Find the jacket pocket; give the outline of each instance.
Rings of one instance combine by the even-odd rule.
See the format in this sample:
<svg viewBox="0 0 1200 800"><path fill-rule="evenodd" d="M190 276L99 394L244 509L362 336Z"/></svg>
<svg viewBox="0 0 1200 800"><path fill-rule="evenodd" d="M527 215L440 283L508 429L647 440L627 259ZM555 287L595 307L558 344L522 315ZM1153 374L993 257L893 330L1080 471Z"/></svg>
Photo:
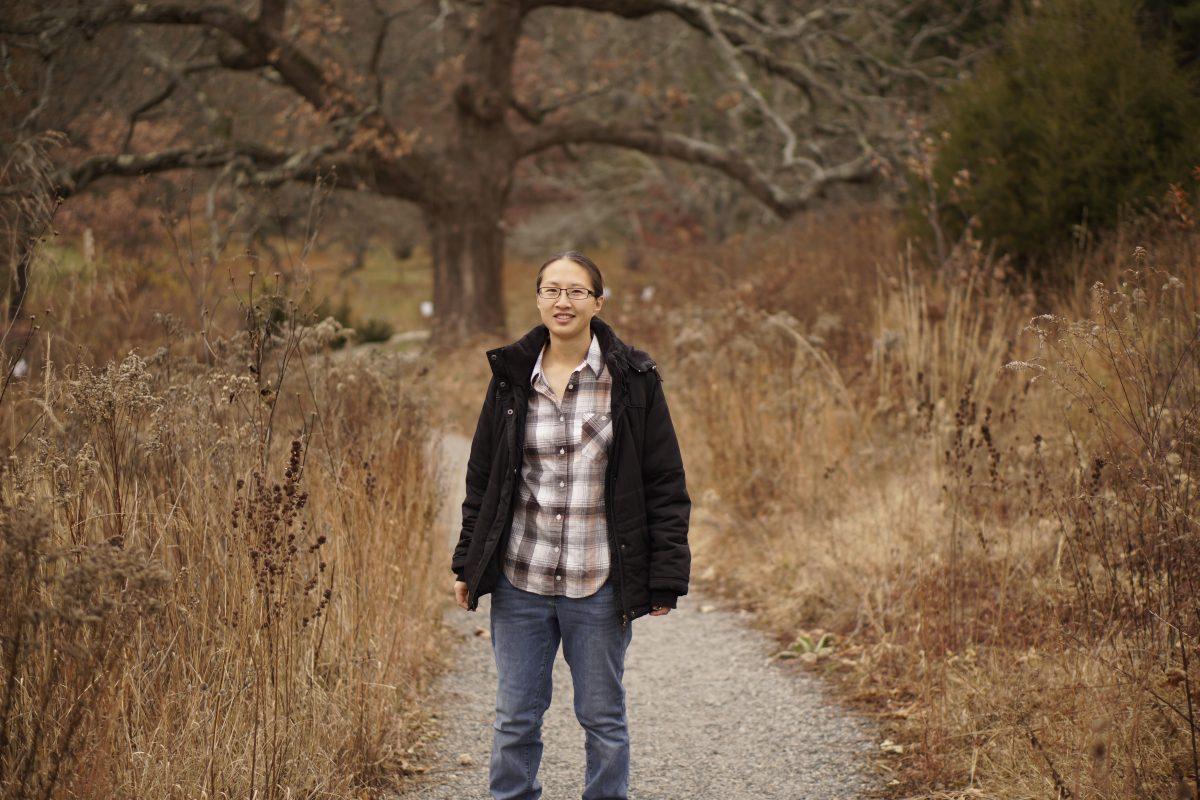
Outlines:
<svg viewBox="0 0 1200 800"><path fill-rule="evenodd" d="M584 418L581 428L581 450L586 457L593 460L602 460L606 458L613 436L613 426L611 414L604 412L593 412Z"/></svg>

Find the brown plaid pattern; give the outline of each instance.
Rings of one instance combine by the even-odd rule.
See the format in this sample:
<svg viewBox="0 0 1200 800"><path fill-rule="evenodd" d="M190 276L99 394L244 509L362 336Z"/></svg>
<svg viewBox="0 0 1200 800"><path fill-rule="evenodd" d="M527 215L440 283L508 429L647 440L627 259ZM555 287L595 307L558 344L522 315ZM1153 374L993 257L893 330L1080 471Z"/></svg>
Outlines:
<svg viewBox="0 0 1200 800"><path fill-rule="evenodd" d="M504 574L515 587L542 595L565 595L572 598L590 596L603 585L609 574L610 560L604 499L605 472L613 430L611 414L611 372L605 368L598 338L593 334L587 355L572 374L560 404L542 372L543 349L532 370L521 473L514 505L512 528L503 564Z"/></svg>

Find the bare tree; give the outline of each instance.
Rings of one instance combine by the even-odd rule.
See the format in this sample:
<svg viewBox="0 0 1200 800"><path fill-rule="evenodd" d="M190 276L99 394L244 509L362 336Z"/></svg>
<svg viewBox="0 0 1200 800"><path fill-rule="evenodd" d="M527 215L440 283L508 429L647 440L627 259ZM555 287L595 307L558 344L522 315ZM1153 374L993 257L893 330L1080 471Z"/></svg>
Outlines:
<svg viewBox="0 0 1200 800"><path fill-rule="evenodd" d="M347 0L334 11L275 0L262 0L255 12L229 5L149 1L42 4L0 20L0 29L15 46L40 56L40 93L51 93L56 83L80 78L53 71L64 40L114 31L171 31L168 48L145 37L132 39L157 82L127 113L130 136L139 121L175 101L199 110L202 124L178 145L144 152L94 152L53 172L55 190L62 198L80 192L102 176L133 176L178 169L220 169L239 186L272 186L335 174L338 188L397 198L416 204L428 229L434 265L435 340L504 331L501 274L505 237L504 217L519 163L559 150L578 158L577 145L601 145L705 167L729 178L782 218L802 210L830 185L868 180L895 151L902 87L931 87L956 76L965 57L953 38L973 5L899 0L722 2L713 0L412 0L385 7L386 0ZM694 36L709 49L740 109L743 128L713 135L672 129L654 104L634 108L601 80L564 91L548 74L520 91L518 49L529 42L528 29L545 14L596 15L640 26L669 19L674 36ZM231 134L230 97L211 78L231 74L249 77L264 92L285 92L319 122L299 145L289 137L238 138Z"/></svg>

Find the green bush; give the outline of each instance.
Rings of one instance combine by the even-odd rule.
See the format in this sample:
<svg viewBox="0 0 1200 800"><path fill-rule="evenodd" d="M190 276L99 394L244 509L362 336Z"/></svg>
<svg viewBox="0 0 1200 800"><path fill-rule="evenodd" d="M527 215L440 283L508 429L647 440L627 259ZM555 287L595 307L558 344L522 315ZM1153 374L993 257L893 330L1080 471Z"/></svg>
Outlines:
<svg viewBox="0 0 1200 800"><path fill-rule="evenodd" d="M362 343L371 342L387 342L395 332L394 326L389 322L375 318L369 318L355 326L357 340Z"/></svg>
<svg viewBox="0 0 1200 800"><path fill-rule="evenodd" d="M387 342L395 332L395 326L388 321L375 318L361 320L355 315L347 297L343 295L338 305L334 306L329 297L323 298L313 309L310 316L312 323L331 316L346 327L354 330L354 342L360 343L377 342ZM340 337L332 342L332 349L340 349L348 343L347 337Z"/></svg>
<svg viewBox="0 0 1200 800"><path fill-rule="evenodd" d="M1125 208L1133 210L1160 197L1170 181L1184 182L1191 167L1200 162L1200 110L1195 77L1178 66L1172 43L1150 41L1139 29L1136 19L1143 7L1132 0L1051 0L1028 12L1017 11L1006 25L1002 45L993 57L945 98L944 136L930 171L940 206L938 216L945 233L956 238L973 215L978 219L978 238L1013 256L1015 265L1039 278L1046 278L1047 257L1070 242L1084 224L1088 230L1112 225Z"/></svg>

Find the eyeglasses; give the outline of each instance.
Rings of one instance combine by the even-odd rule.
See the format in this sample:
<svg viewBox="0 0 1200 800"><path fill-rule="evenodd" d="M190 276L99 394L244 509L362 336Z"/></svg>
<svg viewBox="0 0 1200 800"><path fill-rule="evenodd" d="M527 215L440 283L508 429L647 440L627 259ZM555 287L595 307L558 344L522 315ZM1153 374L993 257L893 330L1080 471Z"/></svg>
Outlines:
<svg viewBox="0 0 1200 800"><path fill-rule="evenodd" d="M571 300L582 300L596 293L588 289L580 287L573 287L565 290L559 287L548 287L540 287L537 291L538 296L543 299L557 300L562 292L566 291L567 297Z"/></svg>

